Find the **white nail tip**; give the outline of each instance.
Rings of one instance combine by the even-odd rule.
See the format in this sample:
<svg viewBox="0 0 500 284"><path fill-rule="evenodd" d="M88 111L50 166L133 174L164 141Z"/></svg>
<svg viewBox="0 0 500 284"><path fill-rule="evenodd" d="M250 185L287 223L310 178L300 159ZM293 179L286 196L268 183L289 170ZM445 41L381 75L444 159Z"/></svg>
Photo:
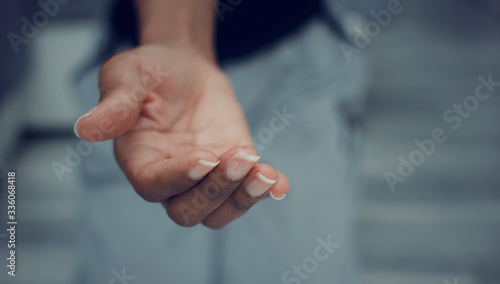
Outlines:
<svg viewBox="0 0 500 284"><path fill-rule="evenodd" d="M272 191L271 190L270 195L271 197L276 200L283 200L285 198L286 194L285 194L281 197L278 198L273 195Z"/></svg>
<svg viewBox="0 0 500 284"><path fill-rule="evenodd" d="M73 128L75 135L79 138L81 138L79 134L77 129L78 127L79 122L84 118L88 117L92 115L92 112L88 112L90 113L87 113L83 115L79 118L77 120L74 125L74 130Z"/></svg>
<svg viewBox="0 0 500 284"><path fill-rule="evenodd" d="M256 156L248 154L249 153L242 152L238 152L231 158L239 158L247 160L253 162L257 162L260 158L260 156Z"/></svg>
<svg viewBox="0 0 500 284"><path fill-rule="evenodd" d="M275 184L278 180L279 179L273 180L272 180L266 177L262 174L259 171L256 175L256 177L260 179L262 181L266 183L271 185Z"/></svg>
<svg viewBox="0 0 500 284"><path fill-rule="evenodd" d="M216 163L203 160L199 160L196 165L194 165L191 169L188 174L190 178L194 180L198 180L202 178L208 174L214 167L218 165L220 161L216 162Z"/></svg>
<svg viewBox="0 0 500 284"><path fill-rule="evenodd" d="M260 182L255 179L251 180L250 183L247 184L246 189L248 193L251 197L256 198L261 196L278 181L278 179L274 180L269 179L259 172L254 176L260 181ZM261 183L263 182L264 184Z"/></svg>
<svg viewBox="0 0 500 284"><path fill-rule="evenodd" d="M215 162L211 162L204 160L199 160L198 163L202 165L210 167L214 167L218 165L221 162L219 161Z"/></svg>

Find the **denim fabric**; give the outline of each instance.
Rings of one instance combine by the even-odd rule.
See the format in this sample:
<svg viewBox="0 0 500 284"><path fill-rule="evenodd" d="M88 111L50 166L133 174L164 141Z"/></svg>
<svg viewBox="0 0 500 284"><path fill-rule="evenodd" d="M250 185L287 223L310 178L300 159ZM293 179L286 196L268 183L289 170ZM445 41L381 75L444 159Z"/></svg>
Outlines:
<svg viewBox="0 0 500 284"><path fill-rule="evenodd" d="M286 174L291 182L290 192L284 200L278 201L269 198L256 205L246 214L223 229L215 231L201 226L181 228L169 220L161 205L144 202L134 191L116 164L110 141L99 144L94 153L84 161L87 212L85 219L88 260L86 283L108 283L113 277L112 270L120 271L125 267L126 274L136 277L128 283L340 283L344 284L355 283L355 257L353 229L356 205L357 171L360 124L366 80L365 67L359 57L348 64L339 47L340 40L320 19L313 19L293 35L247 59L223 67L233 84L249 123L257 150L262 157L261 162L268 163ZM96 87L98 67L80 81L80 90L87 106L95 105L99 96ZM301 274L294 273L292 265L301 267ZM335 248L324 248L327 242L336 243Z"/></svg>

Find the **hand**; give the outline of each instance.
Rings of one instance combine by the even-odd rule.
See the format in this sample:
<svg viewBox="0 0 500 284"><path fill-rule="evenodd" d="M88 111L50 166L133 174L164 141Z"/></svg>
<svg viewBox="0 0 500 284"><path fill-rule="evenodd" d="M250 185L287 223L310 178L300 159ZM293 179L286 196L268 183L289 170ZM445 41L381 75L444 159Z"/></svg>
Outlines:
<svg viewBox="0 0 500 284"><path fill-rule="evenodd" d="M283 197L289 189L289 183L285 176L268 165L257 163L258 157L251 145L251 136L245 119L229 81L212 60L187 45L148 44L116 55L103 65L100 75L101 100L97 106L79 119L75 125L75 133L87 141L100 141L115 138L115 154L118 162L138 194L147 201L162 203L171 219L181 226L193 226L201 222L211 228L220 228L242 215L253 205L271 193L275 198Z"/></svg>

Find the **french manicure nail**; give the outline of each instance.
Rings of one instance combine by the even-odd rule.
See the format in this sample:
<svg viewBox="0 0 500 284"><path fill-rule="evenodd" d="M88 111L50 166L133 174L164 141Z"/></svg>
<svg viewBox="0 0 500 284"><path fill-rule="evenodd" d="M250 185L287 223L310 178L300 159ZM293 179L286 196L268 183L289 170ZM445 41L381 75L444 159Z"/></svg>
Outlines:
<svg viewBox="0 0 500 284"><path fill-rule="evenodd" d="M96 105L95 107L90 110L86 113L77 119L77 120L74 125L74 130L73 128L75 135L79 138L81 138L79 134L77 128L78 130L78 125L79 123L83 118L90 117L93 113L97 107Z"/></svg>
<svg viewBox="0 0 500 284"><path fill-rule="evenodd" d="M198 161L195 164L190 170L188 174L189 177L194 180L198 180L204 177L205 176L220 163L220 161L214 162L210 162L202 159Z"/></svg>
<svg viewBox="0 0 500 284"><path fill-rule="evenodd" d="M251 196L251 197L256 198L261 196L278 181L278 179L274 180L269 179L259 172L250 181L246 186L247 193Z"/></svg>
<svg viewBox="0 0 500 284"><path fill-rule="evenodd" d="M281 200L285 198L286 194L284 194L281 196L275 196L271 190L270 195L271 197L276 200Z"/></svg>
<svg viewBox="0 0 500 284"><path fill-rule="evenodd" d="M260 158L260 156L256 156L243 152L237 152L228 162L226 168L226 173L228 177L232 180L238 180L244 177L250 170Z"/></svg>

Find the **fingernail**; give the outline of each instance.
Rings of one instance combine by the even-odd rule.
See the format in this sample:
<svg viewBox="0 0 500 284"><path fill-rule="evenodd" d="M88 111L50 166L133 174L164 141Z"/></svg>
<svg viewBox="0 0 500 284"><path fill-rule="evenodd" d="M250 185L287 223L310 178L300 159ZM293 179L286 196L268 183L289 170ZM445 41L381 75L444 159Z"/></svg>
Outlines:
<svg viewBox="0 0 500 284"><path fill-rule="evenodd" d="M247 193L251 196L251 197L256 198L261 196L278 181L278 179L274 180L269 179L259 172L250 181L246 186Z"/></svg>
<svg viewBox="0 0 500 284"><path fill-rule="evenodd" d="M232 180L238 180L244 177L250 170L260 158L260 156L256 156L243 152L237 152L228 162L226 168L226 173L228 177Z"/></svg>
<svg viewBox="0 0 500 284"><path fill-rule="evenodd" d="M79 123L83 118L90 117L93 113L97 107L96 105L95 107L90 110L86 113L77 119L77 120L74 125L74 130L73 128L75 135L79 138L81 138L79 134L77 128L78 130L78 125Z"/></svg>
<svg viewBox="0 0 500 284"><path fill-rule="evenodd" d="M277 200L281 200L285 198L286 194L284 194L280 196L275 196L271 190L270 196L274 199Z"/></svg>
<svg viewBox="0 0 500 284"><path fill-rule="evenodd" d="M210 162L202 159L198 161L195 164L190 170L188 174L189 177L194 180L198 180L204 177L205 176L220 163L220 161L216 162Z"/></svg>

